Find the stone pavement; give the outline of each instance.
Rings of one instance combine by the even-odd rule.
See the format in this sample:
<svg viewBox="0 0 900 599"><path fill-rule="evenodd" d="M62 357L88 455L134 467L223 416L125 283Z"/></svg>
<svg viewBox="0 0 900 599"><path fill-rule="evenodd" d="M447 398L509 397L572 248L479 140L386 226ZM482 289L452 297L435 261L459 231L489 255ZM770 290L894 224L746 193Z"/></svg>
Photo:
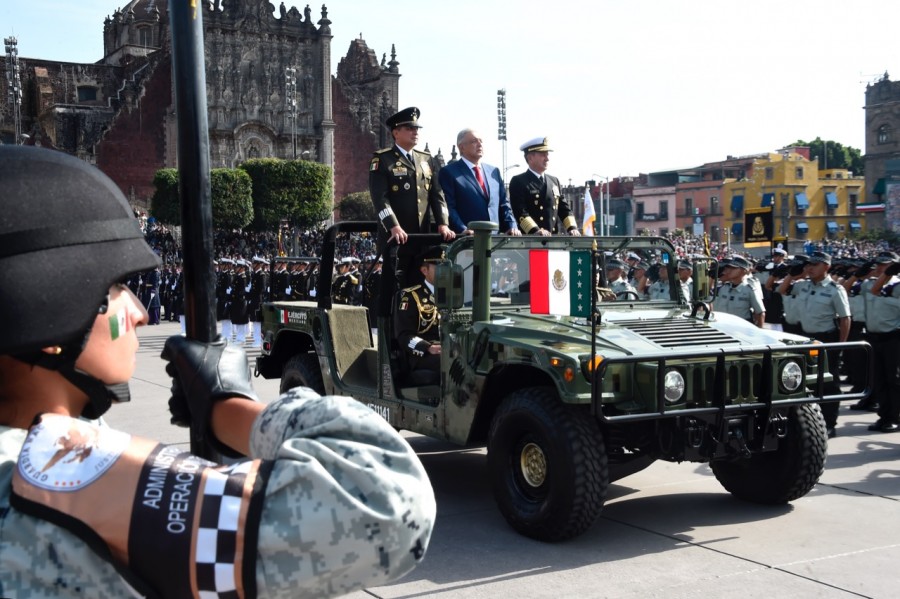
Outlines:
<svg viewBox="0 0 900 599"><path fill-rule="evenodd" d="M741 502L723 491L706 465L660 463L610 485L606 507L596 525L577 539L557 544L543 544L517 535L508 527L494 505L487 478L484 449L460 449L425 437L407 435L429 472L438 500L438 521L425 561L405 578L390 585L351 594L351 599L392 598L563 598L574 597L651 598L738 597L742 598L827 598L872 597L892 599L900 595L900 434L871 433L865 429L876 415L841 409L837 438L830 440L826 470L818 485L805 497L786 506L770 507ZM186 443L186 431L169 426L166 406L168 381L158 356L165 337L178 331L176 324L140 328L141 343L131 405L114 406L108 419L113 426L171 443ZM279 382L255 378L253 384L264 401L276 398Z"/></svg>

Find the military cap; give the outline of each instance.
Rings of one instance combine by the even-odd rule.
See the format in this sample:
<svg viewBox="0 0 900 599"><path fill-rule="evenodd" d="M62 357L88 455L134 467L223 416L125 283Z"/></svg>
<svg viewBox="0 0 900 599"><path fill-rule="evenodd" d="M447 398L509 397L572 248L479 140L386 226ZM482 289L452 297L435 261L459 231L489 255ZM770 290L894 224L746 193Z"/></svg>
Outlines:
<svg viewBox="0 0 900 599"><path fill-rule="evenodd" d="M606 262L606 270L615 269L622 269L626 268L626 264L620 260L616 259L611 259Z"/></svg>
<svg viewBox="0 0 900 599"><path fill-rule="evenodd" d="M750 262L745 258L741 256L734 256L724 264L727 266L749 270L751 266Z"/></svg>
<svg viewBox="0 0 900 599"><path fill-rule="evenodd" d="M537 137L526 142L520 146L520 150L526 153L533 152L546 152L553 151L549 146L548 137Z"/></svg>
<svg viewBox="0 0 900 599"><path fill-rule="evenodd" d="M340 260L341 265L342 264L352 264L353 262L353 258L351 257L345 257Z"/></svg>
<svg viewBox="0 0 900 599"><path fill-rule="evenodd" d="M649 269L649 265L647 262L641 261L640 261L633 267L637 270L645 270Z"/></svg>
<svg viewBox="0 0 900 599"><path fill-rule="evenodd" d="M637 254L633 252L629 252L626 259L629 260L635 260L640 261L640 256Z"/></svg>
<svg viewBox="0 0 900 599"><path fill-rule="evenodd" d="M896 262L900 261L900 257L895 252L887 251L882 251L874 259L876 263L883 264L892 262Z"/></svg>
<svg viewBox="0 0 900 599"><path fill-rule="evenodd" d="M406 125L418 128L422 128L418 121L420 114L418 107L408 107L398 112L391 116L386 120L386 124L392 129Z"/></svg>
<svg viewBox="0 0 900 599"><path fill-rule="evenodd" d="M793 265L800 265L805 264L809 262L809 256L804 254L797 254L791 259L790 263Z"/></svg>
<svg viewBox="0 0 900 599"><path fill-rule="evenodd" d="M234 260L233 260L229 258L221 258L219 261L220 264L224 264L233 265L235 264Z"/></svg>
<svg viewBox="0 0 900 599"><path fill-rule="evenodd" d="M446 259L444 246L438 245L427 248L418 254L416 261L417 265L421 266L425 264L442 262Z"/></svg>
<svg viewBox="0 0 900 599"><path fill-rule="evenodd" d="M787 252L784 249L780 248L775 248L773 251L773 256L778 255L783 256L787 256Z"/></svg>
<svg viewBox="0 0 900 599"><path fill-rule="evenodd" d="M677 268L679 269L683 269L692 270L693 268L691 262L687 260L679 260L677 264Z"/></svg>
<svg viewBox="0 0 900 599"><path fill-rule="evenodd" d="M831 264L832 258L830 254L821 251L817 251L811 253L809 257L809 263L820 263Z"/></svg>

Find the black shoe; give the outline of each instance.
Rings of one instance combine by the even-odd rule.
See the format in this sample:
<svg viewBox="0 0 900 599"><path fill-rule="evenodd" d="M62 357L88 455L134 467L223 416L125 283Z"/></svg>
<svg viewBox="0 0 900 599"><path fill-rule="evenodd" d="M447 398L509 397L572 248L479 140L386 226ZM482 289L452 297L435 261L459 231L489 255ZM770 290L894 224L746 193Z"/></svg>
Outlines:
<svg viewBox="0 0 900 599"><path fill-rule="evenodd" d="M867 429L870 431L876 432L880 432L884 423L883 419L878 419L876 422L868 426Z"/></svg>
<svg viewBox="0 0 900 599"><path fill-rule="evenodd" d="M886 422L881 425L880 431L885 433L892 432L896 432L900 431L900 423L894 422Z"/></svg>
<svg viewBox="0 0 900 599"><path fill-rule="evenodd" d="M830 438L834 438L837 436L836 429L833 427L828 427L827 430L827 436L830 440Z"/></svg>
<svg viewBox="0 0 900 599"><path fill-rule="evenodd" d="M877 412L879 405L878 403L874 403L868 400L861 400L855 404L850 407L851 410Z"/></svg>

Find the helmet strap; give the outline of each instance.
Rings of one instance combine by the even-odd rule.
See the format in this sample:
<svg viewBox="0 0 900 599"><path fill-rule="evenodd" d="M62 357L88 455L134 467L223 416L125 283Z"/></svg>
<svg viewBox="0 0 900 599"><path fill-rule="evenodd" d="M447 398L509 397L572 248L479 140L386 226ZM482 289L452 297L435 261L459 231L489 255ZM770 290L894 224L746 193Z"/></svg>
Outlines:
<svg viewBox="0 0 900 599"><path fill-rule="evenodd" d="M75 363L86 345L90 332L86 331L81 340L61 345L62 351L58 354L48 354L42 351L31 352L14 356L19 360L23 362L58 372L71 383L87 395L89 402L82 412L81 416L91 419L96 419L103 415L110 407L113 402L122 403L130 401L130 389L128 383L108 385L95 377L75 367Z"/></svg>

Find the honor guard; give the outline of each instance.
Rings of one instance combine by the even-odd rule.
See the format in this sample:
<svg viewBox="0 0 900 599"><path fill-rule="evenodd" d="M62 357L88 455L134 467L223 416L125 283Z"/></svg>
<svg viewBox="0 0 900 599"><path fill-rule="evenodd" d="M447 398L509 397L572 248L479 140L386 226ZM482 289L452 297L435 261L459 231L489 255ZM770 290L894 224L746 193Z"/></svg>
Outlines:
<svg viewBox="0 0 900 599"><path fill-rule="evenodd" d="M440 316L433 295L436 265L444 260L444 247L435 246L422 251L416 259L421 279L420 283L402 290L398 296L397 306L394 316L394 330L398 343L405 353L408 369L414 381L418 384L433 384L439 379L441 346L440 341Z"/></svg>
<svg viewBox="0 0 900 599"><path fill-rule="evenodd" d="M359 279L351 271L353 262L351 257L346 257L341 260L339 268L339 274L334 280L332 286L332 299L334 303L349 305L353 304L353 299L356 286L359 284Z"/></svg>
<svg viewBox="0 0 900 599"><path fill-rule="evenodd" d="M435 164L430 153L413 149L418 140L420 110L415 107L409 107L389 117L386 121L395 143L392 147L376 151L371 160L369 170L369 190L380 224L377 240L379 249L383 249L389 239L395 239L399 243L405 243L408 234L431 232L432 221L445 240L453 239L455 235L448 225L449 215L445 199L437 179Z"/></svg>
<svg viewBox="0 0 900 599"><path fill-rule="evenodd" d="M252 347L257 348L261 347L262 343L261 323L262 319L262 313L261 306L267 297L269 284L269 276L268 272L269 262L264 258L260 256L254 256L252 261L253 263L253 272L251 276L251 288L248 298L248 309L251 327L252 341Z"/></svg>
<svg viewBox="0 0 900 599"><path fill-rule="evenodd" d="M509 185L509 194L513 213L520 230L525 234L546 236L560 232L557 220L561 221L561 230L575 236L580 235L576 219L566 200L562 195L559 180L555 177L546 173L550 149L546 136L530 140L520 146L528 166L528 170L511 178Z"/></svg>
<svg viewBox="0 0 900 599"><path fill-rule="evenodd" d="M866 296L866 339L872 346L874 362L871 400L877 404L878 420L867 428L874 432L900 432L900 279L897 274L900 257L893 252L886 251L878 254L875 259L875 278L864 281L861 292Z"/></svg>
<svg viewBox="0 0 900 599"><path fill-rule="evenodd" d="M740 256L735 256L722 265L722 278L724 283L719 289L715 304L716 311L735 315L748 321L761 328L763 327L765 311L760 285L751 284L749 273L751 265L748 260Z"/></svg>
<svg viewBox="0 0 900 599"><path fill-rule="evenodd" d="M247 272L250 263L244 259L240 258L235 261L235 271L232 280L231 308L230 313L232 325L232 339L241 346L247 338L249 321L249 302L248 297L252 287L251 279Z"/></svg>
<svg viewBox="0 0 900 599"><path fill-rule="evenodd" d="M224 339L230 339L232 335L232 325L230 312L231 306L232 282L234 261L229 258L221 258L218 262L218 270L216 284L216 291L217 305L216 309L217 319L221 324L221 334Z"/></svg>
<svg viewBox="0 0 900 599"><path fill-rule="evenodd" d="M607 287L615 294L616 298L629 299L634 299L633 297L629 298L629 292L637 293L635 289L624 277L624 273L627 265L619 259L611 259L606 262L606 267Z"/></svg>
<svg viewBox="0 0 900 599"><path fill-rule="evenodd" d="M782 296L783 316L783 330L789 333L803 335L800 323L800 315L801 307L792 292L793 287L798 283L806 279L806 266L809 261L809 256L802 254L796 254L788 263L788 273L782 280L777 289L777 293Z"/></svg>

